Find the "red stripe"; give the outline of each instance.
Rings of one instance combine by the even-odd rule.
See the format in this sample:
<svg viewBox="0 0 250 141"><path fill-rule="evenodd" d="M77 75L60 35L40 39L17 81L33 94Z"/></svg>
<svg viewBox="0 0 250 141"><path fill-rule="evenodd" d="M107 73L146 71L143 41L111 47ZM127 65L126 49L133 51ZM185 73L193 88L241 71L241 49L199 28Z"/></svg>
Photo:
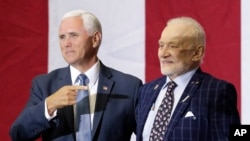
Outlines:
<svg viewBox="0 0 250 141"><path fill-rule="evenodd" d="M230 0L219 1L217 0L204 1L198 0L191 1L181 0L167 0L156 3L155 0L147 0L146 3L146 72L146 80L147 82L161 75L157 56L158 40L160 36L162 30L166 24L166 21L171 18L178 16L188 16L192 17L196 19L204 26L207 36L207 46L205 58L204 62L202 66L203 70L208 72L219 78L230 81L236 86L238 94L238 109L241 110L240 103L240 92L241 94L240 85L240 17L240 1Z"/></svg>
<svg viewBox="0 0 250 141"><path fill-rule="evenodd" d="M0 9L0 37L1 41L0 44L1 48L0 55L1 64L0 71L1 76L0 79L0 90L1 100L0 104L2 116L1 117L1 126L0 130L1 136L1 140L10 140L8 133L11 125L23 108L24 107L29 95L29 91L31 83L31 79L38 74L47 72L48 32L48 1L44 0L10 0L6 1L0 1L1 8Z"/></svg>

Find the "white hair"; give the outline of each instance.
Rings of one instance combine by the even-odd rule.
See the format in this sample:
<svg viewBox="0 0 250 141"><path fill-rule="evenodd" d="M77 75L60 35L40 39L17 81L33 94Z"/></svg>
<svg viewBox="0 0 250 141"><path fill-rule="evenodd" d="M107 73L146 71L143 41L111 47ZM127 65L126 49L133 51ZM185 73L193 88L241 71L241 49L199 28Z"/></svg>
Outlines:
<svg viewBox="0 0 250 141"><path fill-rule="evenodd" d="M206 43L206 37L205 32L203 28L200 24L200 23L195 20L195 19L188 17L178 17L176 18L170 19L167 23L167 25L172 24L180 23L186 25L190 25L190 26L189 30L191 31L191 35L196 42L205 47Z"/></svg>
<svg viewBox="0 0 250 141"><path fill-rule="evenodd" d="M67 19L65 18L76 17L81 17L82 21L83 19L84 26L89 35L93 35L94 33L98 31L98 32L102 33L102 29L101 24L97 17L93 14L90 12L89 12L82 10L73 10L75 11L71 11L65 14L62 18L62 20Z"/></svg>

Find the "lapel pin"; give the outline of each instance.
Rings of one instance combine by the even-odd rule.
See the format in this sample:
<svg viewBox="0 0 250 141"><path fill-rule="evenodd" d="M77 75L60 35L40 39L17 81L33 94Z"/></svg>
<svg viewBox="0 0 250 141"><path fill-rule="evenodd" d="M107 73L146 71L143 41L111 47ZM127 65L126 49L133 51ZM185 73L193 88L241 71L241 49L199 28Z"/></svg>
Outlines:
<svg viewBox="0 0 250 141"><path fill-rule="evenodd" d="M183 102L185 102L189 97L189 95L185 97L182 101Z"/></svg>
<svg viewBox="0 0 250 141"><path fill-rule="evenodd" d="M156 90L159 86L159 84L157 84L156 86L155 84L154 90Z"/></svg>
<svg viewBox="0 0 250 141"><path fill-rule="evenodd" d="M192 81L191 84L199 84L199 81Z"/></svg>
<svg viewBox="0 0 250 141"><path fill-rule="evenodd" d="M106 91L108 90L108 87L107 86L103 86L102 89Z"/></svg>

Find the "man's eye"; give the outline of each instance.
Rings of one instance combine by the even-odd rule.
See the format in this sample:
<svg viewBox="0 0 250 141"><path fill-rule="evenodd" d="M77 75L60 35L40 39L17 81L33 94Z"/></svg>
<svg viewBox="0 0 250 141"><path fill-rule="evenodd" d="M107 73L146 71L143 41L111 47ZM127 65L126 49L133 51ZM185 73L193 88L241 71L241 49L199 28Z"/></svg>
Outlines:
<svg viewBox="0 0 250 141"><path fill-rule="evenodd" d="M159 44L160 49L161 48L164 47L164 44Z"/></svg>
<svg viewBox="0 0 250 141"><path fill-rule="evenodd" d="M64 35L60 35L59 38L60 40L61 38L61 40L65 38L65 36Z"/></svg>
<svg viewBox="0 0 250 141"><path fill-rule="evenodd" d="M170 48L178 48L178 46L176 45L169 45Z"/></svg>
<svg viewBox="0 0 250 141"><path fill-rule="evenodd" d="M71 34L71 37L77 37L79 35L75 34Z"/></svg>

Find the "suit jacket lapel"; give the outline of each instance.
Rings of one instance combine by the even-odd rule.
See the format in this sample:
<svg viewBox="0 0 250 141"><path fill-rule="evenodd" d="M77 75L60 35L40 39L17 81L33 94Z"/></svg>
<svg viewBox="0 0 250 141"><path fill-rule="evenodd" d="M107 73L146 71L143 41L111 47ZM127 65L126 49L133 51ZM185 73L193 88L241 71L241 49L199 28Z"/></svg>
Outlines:
<svg viewBox="0 0 250 141"><path fill-rule="evenodd" d="M139 120L141 121L140 123L141 125L145 125L146 120L150 111L154 108L154 104L159 93L162 87L165 83L166 81L166 77L164 76L158 80L152 83L151 86L149 86L141 91L141 97L144 97L140 99L143 101L139 101L140 105L139 103L140 107L139 108L141 109L139 115L142 115ZM144 126L138 126L139 129L138 129L142 134Z"/></svg>
<svg viewBox="0 0 250 141"><path fill-rule="evenodd" d="M100 62L100 70L98 86L96 101L94 117L93 121L93 125L92 136L94 137L95 134L97 130L103 115L103 113L110 95L112 87L113 87L114 83L110 78L112 77L112 75L108 68L106 67Z"/></svg>
<svg viewBox="0 0 250 141"><path fill-rule="evenodd" d="M57 90L63 86L68 85L72 85L70 72L70 68L68 67L61 69L59 72L57 77L55 78L57 82L57 87L56 85Z"/></svg>
<svg viewBox="0 0 250 141"><path fill-rule="evenodd" d="M66 123L63 123L69 127L69 129L64 129L67 130L72 131L73 134L74 132L74 117L73 106L69 106L59 109L58 110L58 116L59 114L62 118L63 116ZM64 86L68 85L72 85L71 77L70 72L70 68L68 67L66 68L64 68L59 71L58 76L56 79L57 83L56 90L57 90Z"/></svg>
<svg viewBox="0 0 250 141"><path fill-rule="evenodd" d="M148 93L153 94L152 96L151 94L151 97L149 101L144 101L144 102L146 106L146 111L150 112L148 111L153 110L154 110L154 106L156 99L157 98L160 91L162 87L165 83L166 82L165 79L162 81L160 81L154 85L153 89ZM150 103L152 104L147 104Z"/></svg>
<svg viewBox="0 0 250 141"><path fill-rule="evenodd" d="M189 105L192 98L195 93L195 92L198 88L201 82L202 77L202 73L200 69L199 68L191 79L184 91L181 97L179 102L178 103L172 116L172 117L170 118L175 120L170 120L170 123L168 124L167 131L165 137L165 138L169 138L168 135L169 137L172 133L176 125L180 119L185 113L188 106Z"/></svg>

